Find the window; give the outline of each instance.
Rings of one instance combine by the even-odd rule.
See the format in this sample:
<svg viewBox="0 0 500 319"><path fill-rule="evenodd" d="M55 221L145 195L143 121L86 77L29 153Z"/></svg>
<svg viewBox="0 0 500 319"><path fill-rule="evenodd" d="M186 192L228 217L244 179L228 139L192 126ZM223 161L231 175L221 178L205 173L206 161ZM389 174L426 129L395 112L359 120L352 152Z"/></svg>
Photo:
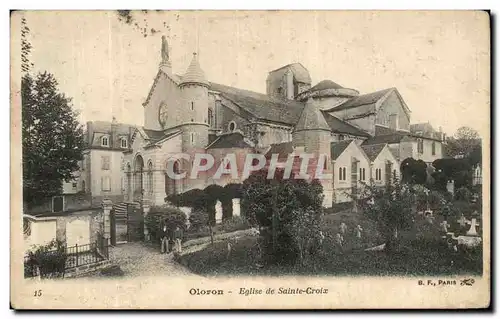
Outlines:
<svg viewBox="0 0 500 319"><path fill-rule="evenodd" d="M75 189L77 188L77 182L73 182L72 184L72 188Z"/></svg>
<svg viewBox="0 0 500 319"><path fill-rule="evenodd" d="M209 108L208 111L208 122L209 126L212 126L214 121L213 120L213 112L212 108Z"/></svg>
<svg viewBox="0 0 500 319"><path fill-rule="evenodd" d="M82 181L82 191L85 192L86 192L86 188L85 181Z"/></svg>
<svg viewBox="0 0 500 319"><path fill-rule="evenodd" d="M123 148L127 148L128 146L127 140L126 138L122 138L121 141L121 147Z"/></svg>
<svg viewBox="0 0 500 319"><path fill-rule="evenodd" d="M375 178L378 182L379 181L381 180L382 172L380 168L377 168L375 171L375 176L376 174Z"/></svg>
<svg viewBox="0 0 500 319"><path fill-rule="evenodd" d="M194 139L194 133L190 133L190 134L191 143L195 143L194 142L195 137Z"/></svg>
<svg viewBox="0 0 500 319"><path fill-rule="evenodd" d="M229 127L229 131L233 132L236 128L236 123L233 121L232 120L229 124L228 129Z"/></svg>
<svg viewBox="0 0 500 319"><path fill-rule="evenodd" d="M111 181L109 176L105 176L101 178L101 190L104 191L111 191Z"/></svg>
<svg viewBox="0 0 500 319"><path fill-rule="evenodd" d="M194 102L191 102L191 110L194 110Z"/></svg>
<svg viewBox="0 0 500 319"><path fill-rule="evenodd" d="M110 157L108 156L103 156L101 157L102 163L102 170L110 170Z"/></svg>
<svg viewBox="0 0 500 319"><path fill-rule="evenodd" d="M62 212L64 209L64 197L62 196L56 196L52 198L52 208L53 212Z"/></svg>
<svg viewBox="0 0 500 319"><path fill-rule="evenodd" d="M339 180L344 181L346 180L346 168L344 167L339 167Z"/></svg>
<svg viewBox="0 0 500 319"><path fill-rule="evenodd" d="M364 181L366 177L365 174L366 170L365 172L365 168L360 168L359 171L359 180Z"/></svg>
<svg viewBox="0 0 500 319"><path fill-rule="evenodd" d="M328 168L328 162L327 158L325 158L324 163L323 170L327 170Z"/></svg>
<svg viewBox="0 0 500 319"><path fill-rule="evenodd" d="M103 146L108 147L109 145L109 140L107 136L103 136L101 140L101 146Z"/></svg>
<svg viewBox="0 0 500 319"><path fill-rule="evenodd" d="M423 148L424 148L423 145L423 139L418 139L417 142L417 149L418 153L422 154L424 153Z"/></svg>
<svg viewBox="0 0 500 319"><path fill-rule="evenodd" d="M432 155L436 155L436 146L434 140L432 143Z"/></svg>
<svg viewBox="0 0 500 319"><path fill-rule="evenodd" d="M339 141L343 141L345 138L345 136L341 134L340 136L339 134Z"/></svg>

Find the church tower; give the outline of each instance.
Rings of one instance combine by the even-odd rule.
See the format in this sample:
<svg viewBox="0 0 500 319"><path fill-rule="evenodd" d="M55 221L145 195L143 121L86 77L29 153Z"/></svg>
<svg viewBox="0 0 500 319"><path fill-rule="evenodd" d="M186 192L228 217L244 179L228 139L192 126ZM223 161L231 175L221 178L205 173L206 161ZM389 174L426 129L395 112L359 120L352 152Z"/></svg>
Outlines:
<svg viewBox="0 0 500 319"><path fill-rule="evenodd" d="M302 113L292 133L292 143L295 149L303 149L303 152L315 156L309 162L309 168L308 173L318 179L319 172L322 172L322 175L332 175L331 150L331 130L318 106L312 98L308 98ZM323 206L328 207L332 207L333 193L333 179L319 179L323 189Z"/></svg>
<svg viewBox="0 0 500 319"><path fill-rule="evenodd" d="M208 118L208 94L209 82L206 80L205 75L199 64L197 54L194 52L191 62L179 85L181 92L182 100L181 104L182 110L182 119L183 123L181 127L182 132L183 152L190 153L203 150L208 144L208 135L209 131Z"/></svg>
<svg viewBox="0 0 500 319"><path fill-rule="evenodd" d="M305 152L317 154L326 154L330 155L331 130L326 121L323 115L312 98L309 98L306 103L301 115L292 133L292 138L294 147L303 147Z"/></svg>

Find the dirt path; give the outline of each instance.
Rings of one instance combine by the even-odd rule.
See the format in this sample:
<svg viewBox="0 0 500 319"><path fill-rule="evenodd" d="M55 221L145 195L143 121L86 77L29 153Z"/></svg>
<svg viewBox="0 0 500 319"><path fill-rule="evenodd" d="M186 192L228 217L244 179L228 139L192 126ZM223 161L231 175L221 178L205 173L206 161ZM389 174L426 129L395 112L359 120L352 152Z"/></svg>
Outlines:
<svg viewBox="0 0 500 319"><path fill-rule="evenodd" d="M158 249L146 246L140 243L127 243L110 248L110 259L112 264L119 265L125 276L162 275L174 276L193 275L190 271L173 260L173 254L161 254Z"/></svg>

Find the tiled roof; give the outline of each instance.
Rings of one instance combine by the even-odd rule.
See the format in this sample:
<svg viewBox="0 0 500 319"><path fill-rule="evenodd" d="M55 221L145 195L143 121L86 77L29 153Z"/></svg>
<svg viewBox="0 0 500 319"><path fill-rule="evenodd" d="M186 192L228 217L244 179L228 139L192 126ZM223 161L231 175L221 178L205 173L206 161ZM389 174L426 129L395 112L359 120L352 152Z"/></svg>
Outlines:
<svg viewBox="0 0 500 319"><path fill-rule="evenodd" d="M311 88L310 91L318 91L328 89L338 89L343 88L342 86L330 80L323 80Z"/></svg>
<svg viewBox="0 0 500 319"><path fill-rule="evenodd" d="M211 82L210 85L211 90L218 92L224 97L237 104L244 109L257 117L258 119L274 121L290 125L295 125L298 121L304 107L304 104L296 101L285 101L274 99L264 94L236 88Z"/></svg>
<svg viewBox="0 0 500 319"><path fill-rule="evenodd" d="M336 133L340 133L358 136L366 137L370 137L370 134L348 123L343 121L332 115L326 112L323 112L323 115L332 132Z"/></svg>
<svg viewBox="0 0 500 319"><path fill-rule="evenodd" d="M233 132L228 134L224 134L220 136L210 145L209 145L208 149L229 148L250 148L253 146L251 145L245 141L243 134L240 132Z"/></svg>
<svg viewBox="0 0 500 319"><path fill-rule="evenodd" d="M384 144L393 144L400 143L403 138L409 135L400 133L394 133L396 134L385 135L381 135L375 136L364 141L362 145Z"/></svg>
<svg viewBox="0 0 500 319"><path fill-rule="evenodd" d="M363 105L367 105L374 104L388 93L396 89L394 88L390 88L385 90L377 91L372 93L360 95L351 99L344 103L338 106L333 109L335 111L351 108L357 107Z"/></svg>
<svg viewBox="0 0 500 319"><path fill-rule="evenodd" d="M163 131L159 131L147 129L143 129L143 130L151 141L157 141L161 139L165 136L165 133Z"/></svg>
<svg viewBox="0 0 500 319"><path fill-rule="evenodd" d="M193 57L191 62L184 76L182 76L182 80L181 80L180 84L188 84L192 83L201 84L207 86L209 86L209 82L207 81L204 73L200 66L197 58L196 53L193 53Z"/></svg>
<svg viewBox="0 0 500 319"><path fill-rule="evenodd" d="M365 153L371 161L374 161L387 144L373 144L371 145L362 145L361 147Z"/></svg>
<svg viewBox="0 0 500 319"><path fill-rule="evenodd" d="M322 113L319 109L315 104L311 97L306 103L304 108L296 125L293 131L316 130L325 130L330 131L330 128L327 123Z"/></svg>
<svg viewBox="0 0 500 319"><path fill-rule="evenodd" d="M271 144L270 148L265 155L266 158L271 158L272 154L278 154L278 158L284 158L286 157L294 151L292 142L286 142L282 143L276 144Z"/></svg>
<svg viewBox="0 0 500 319"><path fill-rule="evenodd" d="M343 140L345 141L337 142L333 142L331 145L331 158L334 160L336 160L344 151L353 141L354 140Z"/></svg>

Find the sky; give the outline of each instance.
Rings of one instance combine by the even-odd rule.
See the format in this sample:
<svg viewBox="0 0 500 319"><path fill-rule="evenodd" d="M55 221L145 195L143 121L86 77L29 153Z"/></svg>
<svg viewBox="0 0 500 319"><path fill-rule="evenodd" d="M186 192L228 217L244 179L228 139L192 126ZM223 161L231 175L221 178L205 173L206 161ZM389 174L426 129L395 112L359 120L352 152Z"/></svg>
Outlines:
<svg viewBox="0 0 500 319"><path fill-rule="evenodd" d="M489 18L486 13L469 11L287 11L222 11L134 12L134 16L140 25L160 31L153 36L144 37L141 32L118 20L116 11L30 11L24 13L31 31L30 39L33 46L31 59L35 66L34 71L47 71L54 74L60 85L60 90L73 99L73 107L79 111L81 121L103 120L111 122L113 115L120 122L143 125L143 103L152 85L160 63L161 35L167 36L174 73L184 74L194 52L198 52L201 67L210 81L264 93L268 72L289 63L300 62L309 70L313 85L325 79L329 79L345 87L356 89L362 94L395 86L411 110L411 123L429 122L437 129L440 125L446 133L453 134L460 126L470 126L484 135L489 135L490 115L490 87ZM16 25L13 21L12 36L16 37ZM13 40L13 52L17 42Z"/></svg>

